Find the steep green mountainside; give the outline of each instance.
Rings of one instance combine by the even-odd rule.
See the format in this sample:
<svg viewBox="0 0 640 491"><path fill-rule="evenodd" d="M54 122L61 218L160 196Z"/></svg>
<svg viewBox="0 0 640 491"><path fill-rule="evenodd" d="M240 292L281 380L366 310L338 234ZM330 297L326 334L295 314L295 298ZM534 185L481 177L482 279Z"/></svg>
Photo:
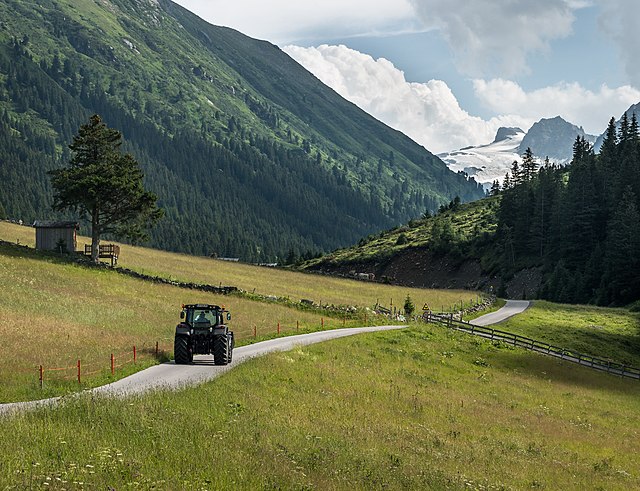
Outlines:
<svg viewBox="0 0 640 491"><path fill-rule="evenodd" d="M299 264L300 269L357 277L359 273L375 274L377 280L410 286L443 288L496 289L501 286L501 272L500 263L502 250L498 245L496 238L501 197L491 197L461 205L453 201L447 206L442 206L437 214L411 220L405 225L362 238L357 244Z"/></svg>
<svg viewBox="0 0 640 491"><path fill-rule="evenodd" d="M0 6L0 213L29 222L51 216L51 190L45 171L63 165L69 157L67 146L79 126L93 113L99 113L109 126L122 130L127 148L143 164L148 188L157 193L168 216L152 232L152 246L194 253L241 257L246 260L273 260L291 251L297 255L347 245L372 232L401 223L459 195L465 202L482 196L481 189L463 175L451 173L439 159L397 131L392 130L337 95L272 44L247 37L231 29L212 26L169 0L46 0L36 3L19 0L6 0Z"/></svg>

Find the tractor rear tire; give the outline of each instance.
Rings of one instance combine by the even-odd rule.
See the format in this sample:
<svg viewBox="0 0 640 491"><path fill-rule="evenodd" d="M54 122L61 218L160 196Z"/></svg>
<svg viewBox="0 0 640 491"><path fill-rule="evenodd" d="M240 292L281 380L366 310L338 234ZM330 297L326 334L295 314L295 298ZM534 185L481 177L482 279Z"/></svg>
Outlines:
<svg viewBox="0 0 640 491"><path fill-rule="evenodd" d="M213 347L214 355L214 365L226 365L230 362L229 345L229 336L226 334L215 336L214 341Z"/></svg>
<svg viewBox="0 0 640 491"><path fill-rule="evenodd" d="M176 364L188 364L192 362L193 358L192 354L190 352L188 344L188 339L184 337L180 336L181 337L175 337L174 344L174 356Z"/></svg>
<svg viewBox="0 0 640 491"><path fill-rule="evenodd" d="M233 350L235 346L235 341L233 332L229 332L229 340L228 342L229 346L228 363L231 363L233 358Z"/></svg>

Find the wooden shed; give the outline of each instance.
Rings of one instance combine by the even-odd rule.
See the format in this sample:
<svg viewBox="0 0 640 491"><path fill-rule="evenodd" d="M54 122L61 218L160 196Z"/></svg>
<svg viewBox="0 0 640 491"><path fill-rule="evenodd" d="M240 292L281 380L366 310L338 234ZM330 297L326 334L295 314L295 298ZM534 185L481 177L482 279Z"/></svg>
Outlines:
<svg viewBox="0 0 640 491"><path fill-rule="evenodd" d="M60 252L75 252L77 247L77 233L79 226L78 222L48 221L37 221L33 224L36 231L36 249Z"/></svg>

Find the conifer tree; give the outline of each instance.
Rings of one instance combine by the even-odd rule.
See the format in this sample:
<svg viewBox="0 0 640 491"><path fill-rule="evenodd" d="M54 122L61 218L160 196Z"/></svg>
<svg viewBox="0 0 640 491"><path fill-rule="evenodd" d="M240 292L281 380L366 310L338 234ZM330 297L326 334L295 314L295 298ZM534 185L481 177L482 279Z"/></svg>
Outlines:
<svg viewBox="0 0 640 491"><path fill-rule="evenodd" d="M98 115L93 115L87 124L81 126L78 133L69 147L74 154L67 167L50 171L52 185L55 191L53 208L58 211L69 210L79 213L81 217L88 218L91 224L92 252L92 260L98 262L100 240L103 235L110 233L116 236L135 240L146 239L146 229L163 216L163 211L156 206L156 195L143 189L143 174L137 162L130 154L120 154L121 138L120 132L106 126Z"/></svg>
<svg viewBox="0 0 640 491"><path fill-rule="evenodd" d="M522 156L522 168L521 172L523 181L530 181L535 176L537 169L538 165L532 151L530 147L528 147L525 152Z"/></svg>
<svg viewBox="0 0 640 491"><path fill-rule="evenodd" d="M607 303L625 304L638 298L638 292L640 292L640 257L638 253L640 249L640 213L636 204L636 197L630 187L627 187L609 223L606 244L605 273L603 280L603 293Z"/></svg>

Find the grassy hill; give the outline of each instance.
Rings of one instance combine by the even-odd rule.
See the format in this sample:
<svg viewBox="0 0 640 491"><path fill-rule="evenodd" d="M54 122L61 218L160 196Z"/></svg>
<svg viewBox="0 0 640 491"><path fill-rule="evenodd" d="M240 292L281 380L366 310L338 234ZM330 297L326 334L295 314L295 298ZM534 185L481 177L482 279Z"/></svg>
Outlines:
<svg viewBox="0 0 640 491"><path fill-rule="evenodd" d="M413 325L402 331L364 335L250 360L211 383L177 392L162 392L120 400L82 397L68 401L60 407L0 419L0 433L9 434L0 451L0 487L69 489L138 487L149 489L254 489L258 488L387 489L521 489L525 488L600 489L631 489L640 486L640 468L637 460L640 389L636 381L616 378L525 351L430 325ZM38 388L34 365L50 360L73 367L78 356L100 371L82 384L88 386L109 381L108 358L111 351L126 352L134 344L150 348L160 338L170 343L180 304L186 300L224 303L233 313L232 325L242 343L251 341L253 324L262 335L273 336L277 319L289 333L300 320L303 329L319 329L320 314L233 296L223 297L135 280L110 271L87 268L54 256L37 254L29 247L0 245L0 325L0 399L6 401L58 394L77 388L72 369L69 380L50 381L57 376L47 371L44 391ZM637 343L640 317L620 309L586 308L540 303L504 327L585 350L607 348L606 356L640 365ZM335 295L352 296L358 306L371 303L371 284L274 270L123 246L122 260L160 273L189 275L206 264L203 281L221 274L293 294L300 288L313 299L333 289ZM403 292L427 301L454 301L460 292L441 292L376 285L384 298ZM0 222L0 239L28 244L34 239L31 228ZM155 360L143 357L138 368L130 364L118 370L117 378ZM326 317L327 327L341 327L342 319Z"/></svg>
<svg viewBox="0 0 640 491"><path fill-rule="evenodd" d="M438 213L409 221L406 225L390 229L364 238L351 247L336 250L323 256L300 263L300 269L349 276L356 272L371 272L393 284L435 288L458 288L494 290L504 287L500 272L499 262L502 251L496 246L494 238L497 225L498 197L491 197L466 204L455 204L451 202L449 206L443 206ZM513 286L507 285L507 293L511 299L522 294L522 285L516 280Z"/></svg>
<svg viewBox="0 0 640 491"><path fill-rule="evenodd" d="M127 147L143 165L147 186L158 194L168 216L152 233L152 245L166 249L201 254L215 254L269 262L293 252L296 256L346 245L369 233L397 224L458 196L469 201L482 195L481 190L462 175L450 172L441 160L397 131L388 128L336 94L272 44L247 37L231 29L212 26L170 1L130 1L46 0L38 3L11 0L0 4L0 213L30 223L50 214L51 190L45 172L68 161L68 144L78 128L93 113L99 113L107 124L123 131Z"/></svg>
<svg viewBox="0 0 640 491"><path fill-rule="evenodd" d="M1 448L0 482L3 486L77 488L134 486L151 489L261 489L265 488L378 489L632 489L639 486L638 441L640 389L635 381L619 379L518 350L511 350L437 327L415 327L402 332L365 335L248 361L212 383L175 393L163 392L121 401L83 398L55 409L0 420L0 430L12 435Z"/></svg>
<svg viewBox="0 0 640 491"><path fill-rule="evenodd" d="M31 399L78 389L75 366L78 359L82 360L85 375L82 387L104 383L110 380L110 354L115 353L119 363L125 363L124 371L118 371L118 378L156 361L152 355L156 344L170 356L173 349L173 336L181 304L204 302L226 306L233 314L232 326L239 344L253 341L254 327L260 338L275 336L279 322L282 334L315 330L363 325L389 321L366 310L378 302L388 306L394 297L400 306L408 294L420 305L424 303L448 305L475 300L475 292L422 290L327 278L190 256L122 245L121 264L140 272L189 281L238 286L250 294L222 296L134 279L110 270L88 268L53 254L39 254L31 248L35 237L33 228L0 222L0 239L23 246L0 244L0 335L5 341L0 353L0 402ZM343 314L328 310L299 308L302 297L319 304L351 305L359 308L359 314L345 319ZM47 382L42 392L38 386L37 368L40 364L45 366ZM292 302L256 301L253 292L264 297L290 297ZM132 366L132 348L135 344L140 355L138 367ZM61 373L52 372L52 368L65 368ZM80 237L80 243L87 242L88 238Z"/></svg>

